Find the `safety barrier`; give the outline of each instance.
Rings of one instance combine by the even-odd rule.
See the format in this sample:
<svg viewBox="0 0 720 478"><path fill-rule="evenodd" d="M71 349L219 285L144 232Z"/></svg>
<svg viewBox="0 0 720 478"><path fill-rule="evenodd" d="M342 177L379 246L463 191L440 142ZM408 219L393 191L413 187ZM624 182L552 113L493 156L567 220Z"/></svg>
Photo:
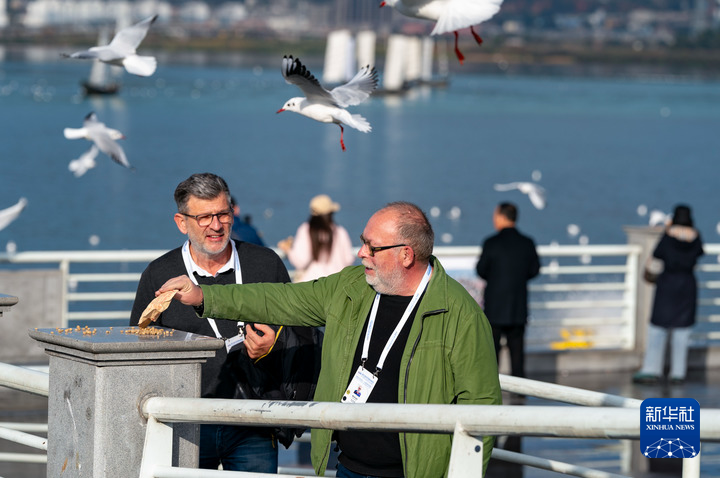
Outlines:
<svg viewBox="0 0 720 478"><path fill-rule="evenodd" d="M639 439L640 400L633 399L514 377L500 375L502 390L580 405L576 407L536 406L510 406L387 404L366 404L349 407L342 403L204 399L151 397L142 402L141 412L148 419L140 478L161 477L195 477L264 476L270 475L177 468L171 467L172 445L172 423L196 423L241 424L247 426L265 426L270 425L315 428L366 430L396 430L421 433L446 433L454 435L449 477L474 476L482 461L481 442L474 437L486 435L506 435L580 438ZM576 465L495 449L492 458L580 477L618 478L622 476ZM49 387L48 374L6 364L0 364L0 386L47 396ZM0 424L0 438L47 451L47 439L19 431L20 425ZM701 441L720 441L720 409L702 409L701 414ZM683 478L700 477L700 457L683 460ZM0 455L1 461L26 461L17 453ZM34 462L44 455L33 454ZM299 470L292 470L295 477Z"/></svg>

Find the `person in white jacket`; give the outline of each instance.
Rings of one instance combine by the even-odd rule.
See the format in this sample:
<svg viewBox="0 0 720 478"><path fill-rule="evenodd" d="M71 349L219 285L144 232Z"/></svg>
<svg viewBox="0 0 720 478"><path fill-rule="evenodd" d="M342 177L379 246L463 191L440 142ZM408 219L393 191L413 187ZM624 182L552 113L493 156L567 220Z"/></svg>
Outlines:
<svg viewBox="0 0 720 478"><path fill-rule="evenodd" d="M279 242L277 247L287 254L288 260L296 270L294 282L310 281L339 271L354 262L355 256L350 238L346 229L333 221L333 214L340 209L340 205L332 200L327 194L314 196L310 202L310 216L308 220L300 225L295 235Z"/></svg>

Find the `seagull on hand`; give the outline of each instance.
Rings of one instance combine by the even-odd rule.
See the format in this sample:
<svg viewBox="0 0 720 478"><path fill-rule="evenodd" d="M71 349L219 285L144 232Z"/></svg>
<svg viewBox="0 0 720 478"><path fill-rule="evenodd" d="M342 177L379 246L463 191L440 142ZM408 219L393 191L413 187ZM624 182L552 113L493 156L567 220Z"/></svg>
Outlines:
<svg viewBox="0 0 720 478"><path fill-rule="evenodd" d="M525 194L527 194L530 200L535 207L540 210L546 206L546 197L544 188L533 182L513 182L506 184L495 184L494 189L498 191L507 191L516 189Z"/></svg>
<svg viewBox="0 0 720 478"><path fill-rule="evenodd" d="M64 57L79 59L95 59L112 65L123 66L129 73L140 76L150 76L155 72L157 65L155 57L149 56L138 56L135 51L146 35L151 24L158 18L157 14L135 24L119 30L109 45L92 47L87 50L76 52L69 55L63 53Z"/></svg>
<svg viewBox="0 0 720 478"><path fill-rule="evenodd" d="M455 38L455 46L454 51L461 65L465 59L458 47L458 30L469 27L472 35L478 44L482 44L482 39L475 31L473 26L483 22L494 16L499 10L503 0L385 0L380 3L381 7L388 6L393 7L400 13L409 17L437 21L430 35L437 35L453 31Z"/></svg>
<svg viewBox="0 0 720 478"><path fill-rule="evenodd" d="M68 166L69 170L73 173L75 177L80 177L86 173L90 169L94 168L96 165L95 159L99 152L99 149L93 144L89 150L84 153L78 158L71 161Z"/></svg>
<svg viewBox="0 0 720 478"><path fill-rule="evenodd" d="M23 197L14 205L5 209L0 210L0 231L6 227L19 216L27 204L27 200Z"/></svg>
<svg viewBox="0 0 720 478"><path fill-rule="evenodd" d="M98 120L94 112L90 112L86 117L82 128L64 128L64 134L67 139L86 139L93 142L96 147L120 165L130 169L134 169L130 164L127 159L124 151L115 139L123 139L124 135L117 130L106 127L106 125Z"/></svg>
<svg viewBox="0 0 720 478"><path fill-rule="evenodd" d="M285 111L295 112L320 122L337 124L341 130L340 144L344 152L346 150L343 138L344 131L343 124L365 133L371 132L371 126L365 118L357 114L350 114L344 107L356 105L366 100L377 87L378 81L377 72L375 68L368 65L359 70L357 74L348 82L329 91L321 86L319 82L301 62L291 56L283 56L282 74L287 83L297 85L307 97L296 97L289 99L277 113Z"/></svg>

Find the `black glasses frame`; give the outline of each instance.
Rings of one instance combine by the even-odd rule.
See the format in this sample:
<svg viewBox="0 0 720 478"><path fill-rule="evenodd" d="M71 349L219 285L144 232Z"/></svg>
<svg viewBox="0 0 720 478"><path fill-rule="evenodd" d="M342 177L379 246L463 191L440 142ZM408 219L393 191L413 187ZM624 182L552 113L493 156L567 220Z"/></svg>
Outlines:
<svg viewBox="0 0 720 478"><path fill-rule="evenodd" d="M360 238L362 245L368 248L369 253L370 257L374 257L375 253L381 251L399 247L406 247L408 244L400 244L384 246L372 246L366 241L361 234Z"/></svg>
<svg viewBox="0 0 720 478"><path fill-rule="evenodd" d="M229 210L218 212L220 213L194 215L183 213L179 213L184 216L189 217L195 219L200 227L206 227L213 223L213 217L217 217L219 222L222 224L228 224L232 222L233 214L233 210L227 209ZM220 216L227 216L227 220L225 222ZM203 222L209 218L209 222L206 224L202 224L201 221Z"/></svg>

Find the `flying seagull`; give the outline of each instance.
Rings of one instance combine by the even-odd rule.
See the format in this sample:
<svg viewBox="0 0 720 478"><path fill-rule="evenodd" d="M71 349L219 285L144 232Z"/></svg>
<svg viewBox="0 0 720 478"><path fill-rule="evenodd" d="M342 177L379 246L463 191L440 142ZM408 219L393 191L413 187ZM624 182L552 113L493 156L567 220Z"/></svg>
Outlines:
<svg viewBox="0 0 720 478"><path fill-rule="evenodd" d="M533 182L513 182L506 184L495 184L494 189L498 191L507 191L516 189L525 194L527 194L533 205L538 209L544 209L546 204L545 189Z"/></svg>
<svg viewBox="0 0 720 478"><path fill-rule="evenodd" d="M127 159L124 151L116 141L116 139L121 139L125 137L117 130L106 127L106 125L98 120L94 112L90 112L85 118L82 128L64 128L64 134L67 139L86 139L93 142L96 147L120 165L130 169L134 169L130 164Z"/></svg>
<svg viewBox="0 0 720 478"><path fill-rule="evenodd" d="M19 216L27 204L27 200L23 197L14 205L0 211L0 231L6 227Z"/></svg>
<svg viewBox="0 0 720 478"><path fill-rule="evenodd" d="M469 27L471 33L478 44L482 44L482 39L475 31L473 26L481 23L493 17L499 10L503 0L383 0L380 5L393 7L400 13L409 17L437 21L430 35L437 35L453 31L455 38L455 53L460 63L464 62L464 57L458 47L458 30Z"/></svg>
<svg viewBox="0 0 720 478"><path fill-rule="evenodd" d="M340 143L343 151L346 150L343 138L344 131L343 124L365 133L370 132L371 127L367 120L358 114L350 114L344 107L356 105L366 100L377 87L378 81L377 72L375 68L368 65L359 70L357 74L348 82L329 91L322 87L319 82L301 62L291 56L284 56L282 64L282 74L287 83L297 85L307 97L296 97L289 99L277 113L285 111L295 112L320 122L337 124L341 130Z"/></svg>
<svg viewBox="0 0 720 478"><path fill-rule="evenodd" d="M79 177L85 174L90 169L94 168L96 165L95 159L99 152L99 149L93 144L89 150L84 153L78 158L71 161L68 166L69 170L73 173L75 177Z"/></svg>
<svg viewBox="0 0 720 478"><path fill-rule="evenodd" d="M112 65L123 66L129 73L140 76L150 76L155 72L157 64L155 57L149 56L138 56L135 51L146 35L151 24L158 18L157 14L135 24L119 30L109 45L92 47L87 50L76 52L69 55L62 54L66 57L80 59L95 59Z"/></svg>

